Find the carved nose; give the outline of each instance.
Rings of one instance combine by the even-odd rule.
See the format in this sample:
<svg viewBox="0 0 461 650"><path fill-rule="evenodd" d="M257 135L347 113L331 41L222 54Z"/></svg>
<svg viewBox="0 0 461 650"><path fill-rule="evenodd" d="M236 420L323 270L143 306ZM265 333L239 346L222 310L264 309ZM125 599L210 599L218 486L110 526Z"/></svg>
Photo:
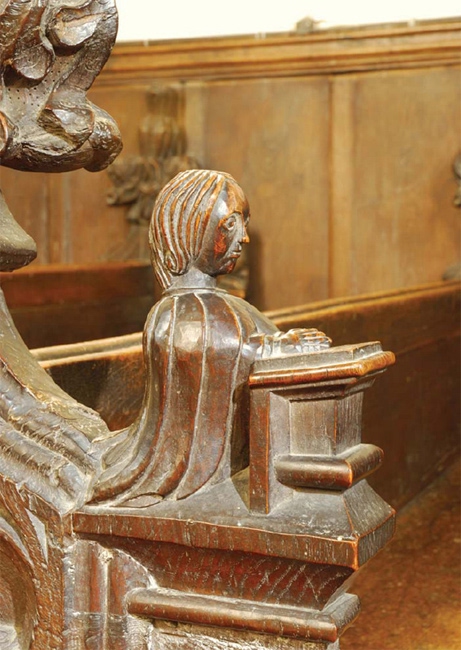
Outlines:
<svg viewBox="0 0 461 650"><path fill-rule="evenodd" d="M244 226L241 239L240 240L241 243L248 243L250 242L250 238L246 227Z"/></svg>

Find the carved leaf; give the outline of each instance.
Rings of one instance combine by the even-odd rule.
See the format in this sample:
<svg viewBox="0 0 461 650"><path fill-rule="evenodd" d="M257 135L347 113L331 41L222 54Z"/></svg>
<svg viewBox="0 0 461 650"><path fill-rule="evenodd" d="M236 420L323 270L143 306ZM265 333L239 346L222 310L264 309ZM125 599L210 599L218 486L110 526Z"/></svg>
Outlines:
<svg viewBox="0 0 461 650"><path fill-rule="evenodd" d="M116 36L117 22L115 0L12 0L7 4L0 4L0 108L13 127L8 140L0 138L1 164L17 169L37 171L69 171L83 167L92 171L100 170L108 165L121 150L121 139L117 126L109 115L91 104L85 95L108 58Z"/></svg>
<svg viewBox="0 0 461 650"><path fill-rule="evenodd" d="M102 18L102 14L80 16L75 10L64 9L58 13L54 24L48 29L48 35L52 43L57 47L74 48L80 46L93 36Z"/></svg>
<svg viewBox="0 0 461 650"><path fill-rule="evenodd" d="M46 7L40 2L38 6L32 7L29 11L23 30L16 43L12 64L17 73L29 80L34 81L41 81L49 71L54 59L54 53L50 44L44 36L41 30L41 25L42 17Z"/></svg>

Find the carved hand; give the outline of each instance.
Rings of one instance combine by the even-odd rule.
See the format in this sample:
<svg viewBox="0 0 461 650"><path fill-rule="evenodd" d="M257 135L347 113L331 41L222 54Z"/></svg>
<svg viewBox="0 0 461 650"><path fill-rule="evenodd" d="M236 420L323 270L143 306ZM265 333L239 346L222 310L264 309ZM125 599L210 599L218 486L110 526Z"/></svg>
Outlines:
<svg viewBox="0 0 461 650"><path fill-rule="evenodd" d="M292 329L287 332L277 332L276 334L266 335L262 337L261 344L256 356L261 359L271 358L281 356L306 353L315 352L329 348L332 340L323 333L313 328L308 329L300 328Z"/></svg>

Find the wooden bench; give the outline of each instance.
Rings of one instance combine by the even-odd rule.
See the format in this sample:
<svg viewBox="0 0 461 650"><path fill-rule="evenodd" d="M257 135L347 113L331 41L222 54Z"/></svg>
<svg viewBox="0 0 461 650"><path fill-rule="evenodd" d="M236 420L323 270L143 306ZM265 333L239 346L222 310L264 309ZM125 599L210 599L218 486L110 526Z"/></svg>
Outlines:
<svg viewBox="0 0 461 650"><path fill-rule="evenodd" d="M32 348L64 344L126 334L141 330L148 312L155 300L154 277L149 263L132 261L85 265L55 265L31 267L12 273L0 273L0 283L16 325L27 345Z"/></svg>
<svg viewBox="0 0 461 650"><path fill-rule="evenodd" d="M399 507L412 498L450 463L459 447L460 377L460 284L456 282L431 284L406 290L329 301L271 312L270 316L283 331L295 327L317 327L327 333L338 346L348 342L358 343L372 339L380 340L384 348L395 351L397 362L368 393L364 405L364 442L372 442L385 449L384 467L369 479L371 483L392 505ZM97 410L114 430L126 426L134 420L139 409L144 385L142 362L141 333L126 336L35 350L35 354L57 383L78 400ZM114 410L114 395L118 404Z"/></svg>
<svg viewBox="0 0 461 650"><path fill-rule="evenodd" d="M362 600L363 612L358 624L346 631L341 647L345 650L366 647L388 650L398 647L419 650L424 640L440 638L445 650L455 650L459 643L457 580L460 574L458 547L460 532L459 509L459 463L457 459L460 437L460 283L452 282L337 301L333 300L270 313L280 328L316 326L327 332L337 344L365 341L375 336L396 353L397 362L368 393L364 403L364 442L374 442L385 450L385 462L381 470L369 478L370 483L396 507L406 506L398 518L396 539L368 566L359 573L352 587ZM141 333L126 336L37 350L33 353L58 383L81 401L97 409L114 429L126 425L136 417L142 395L143 377ZM417 576L418 599L412 598L411 585ZM114 413L114 395L117 395L117 407Z"/></svg>

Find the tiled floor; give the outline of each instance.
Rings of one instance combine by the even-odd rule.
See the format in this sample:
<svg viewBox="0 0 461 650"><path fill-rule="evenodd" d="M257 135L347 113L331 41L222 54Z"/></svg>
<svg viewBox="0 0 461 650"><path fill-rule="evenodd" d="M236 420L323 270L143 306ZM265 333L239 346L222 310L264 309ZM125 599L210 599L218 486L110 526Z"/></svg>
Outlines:
<svg viewBox="0 0 461 650"><path fill-rule="evenodd" d="M362 612L355 624L343 635L340 650L461 650L461 511L460 507L461 485L460 463L456 462L398 515L396 535L390 544L359 573L349 591L360 596L362 603Z"/></svg>

